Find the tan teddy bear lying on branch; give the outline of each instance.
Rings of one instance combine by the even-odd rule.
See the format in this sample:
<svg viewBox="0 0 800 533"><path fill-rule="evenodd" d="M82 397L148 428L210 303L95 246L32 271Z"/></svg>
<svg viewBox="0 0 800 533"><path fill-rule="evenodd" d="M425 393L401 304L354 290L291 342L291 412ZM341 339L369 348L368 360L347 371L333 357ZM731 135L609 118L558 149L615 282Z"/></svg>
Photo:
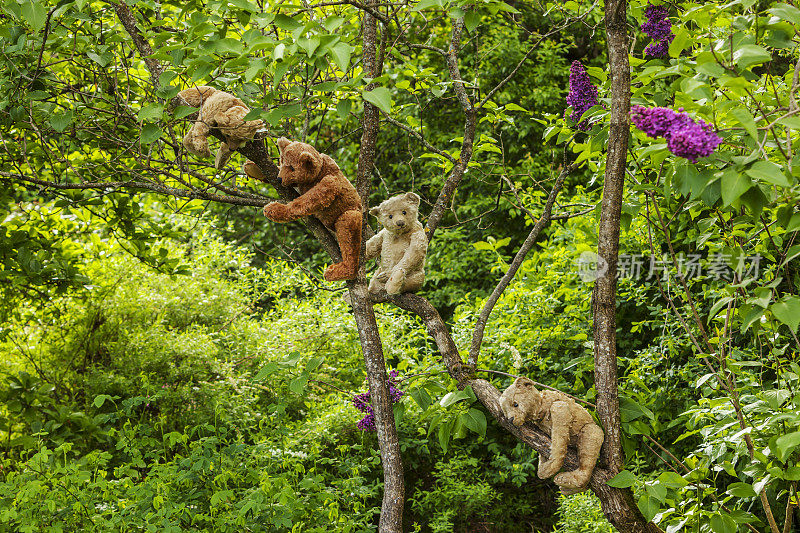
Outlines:
<svg viewBox="0 0 800 533"><path fill-rule="evenodd" d="M217 128L226 140L220 144L215 160L215 166L218 170L227 162L232 152L253 138L255 134L266 129L263 120L244 121L244 117L251 111L242 101L231 94L208 86L199 86L181 91L177 94L188 106L200 108L197 119L184 137L183 144L189 152L199 157L211 157L211 152L208 143L208 136L212 128Z"/></svg>
<svg viewBox="0 0 800 533"><path fill-rule="evenodd" d="M537 476L542 480L555 475L553 480L565 494L573 494L586 489L597 461L604 438L603 430L597 425L589 412L564 393L558 391L544 390L540 392L529 378L520 377L500 396L500 405L504 414L513 425L520 427L526 422L531 422L551 436L551 447L548 460L540 452ZM580 465L576 470L558 473L562 467L568 445L576 446Z"/></svg>

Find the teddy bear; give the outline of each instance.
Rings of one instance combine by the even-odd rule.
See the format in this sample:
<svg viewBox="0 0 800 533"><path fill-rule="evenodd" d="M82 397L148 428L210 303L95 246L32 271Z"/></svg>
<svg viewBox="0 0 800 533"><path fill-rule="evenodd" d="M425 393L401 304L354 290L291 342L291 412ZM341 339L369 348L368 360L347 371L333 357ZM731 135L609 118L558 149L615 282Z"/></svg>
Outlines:
<svg viewBox="0 0 800 533"><path fill-rule="evenodd" d="M331 157L320 153L310 145L281 137L277 142L280 155L278 179L280 177L283 186L296 188L300 196L288 203L272 202L266 205L263 210L265 216L274 222L288 222L306 216L314 216L335 233L342 257L342 262L327 267L324 273L324 280L333 281L355 279L358 270L362 227L362 202L355 188L344 175ZM250 176L263 181L263 172L251 161L247 161L242 169Z"/></svg>
<svg viewBox="0 0 800 533"><path fill-rule="evenodd" d="M551 447L548 459L544 460L544 454L540 454L537 474L540 479L545 479L555 475L554 481L565 494L573 494L586 489L597 461L604 438L603 430L597 425L589 412L564 393L550 390L538 391L530 379L523 377L518 377L511 386L504 391L500 398L500 405L504 415L517 427L521 426L526 422L531 422L551 436ZM560 473L569 444L576 446L579 460L579 467L575 470Z"/></svg>
<svg viewBox="0 0 800 533"><path fill-rule="evenodd" d="M385 288L388 294L419 291L424 281L424 268L428 242L424 229L418 219L419 195L409 192L391 197L370 210L370 214L377 217L383 229L367 241L365 260L369 260L380 256L379 267L371 279L368 290L373 295Z"/></svg>
<svg viewBox="0 0 800 533"><path fill-rule="evenodd" d="M207 138L212 128L218 128L225 139L219 147L215 160L215 166L218 170L227 162L232 152L254 137L256 133L266 130L263 120L244 121L244 117L251 111L242 101L231 94L208 86L198 86L178 92L178 96L191 107L199 107L198 117L184 137L183 144L190 153L200 157L211 157Z"/></svg>

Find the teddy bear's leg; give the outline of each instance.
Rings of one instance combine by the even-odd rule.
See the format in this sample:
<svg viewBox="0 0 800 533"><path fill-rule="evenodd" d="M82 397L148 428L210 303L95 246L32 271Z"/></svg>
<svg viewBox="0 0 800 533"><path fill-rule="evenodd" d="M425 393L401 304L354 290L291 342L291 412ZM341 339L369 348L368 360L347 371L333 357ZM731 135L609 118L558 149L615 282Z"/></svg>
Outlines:
<svg viewBox="0 0 800 533"><path fill-rule="evenodd" d="M324 279L328 281L335 281L352 279L356 277L358 269L358 261L361 243L362 215L360 211L350 210L342 214L335 223L336 236L342 256L342 261L327 268L324 273Z"/></svg>
<svg viewBox="0 0 800 533"><path fill-rule="evenodd" d="M378 270L373 276L370 281L369 285L368 290L371 294L376 294L385 289L387 278L387 273L380 270Z"/></svg>
<svg viewBox="0 0 800 533"><path fill-rule="evenodd" d="M543 462L541 453L537 474L540 479L545 479L553 476L561 469L567 450L569 439L569 429L572 418L568 405L564 402L560 401L556 401L551 406L550 411L552 423L551 436L551 446L549 459Z"/></svg>
<svg viewBox="0 0 800 533"><path fill-rule="evenodd" d="M194 123L190 129L186 134L183 140L184 147L191 153L200 157L210 157L211 153L208 146L207 136L211 129L204 123L199 121Z"/></svg>
<svg viewBox="0 0 800 533"><path fill-rule="evenodd" d="M403 292L403 288L405 284L406 279L406 275L405 270L396 266L392 271L390 276L386 284L386 290L388 294L396 294Z"/></svg>
<svg viewBox="0 0 800 533"><path fill-rule="evenodd" d="M226 142L222 142L220 146L216 155L215 162L215 168L220 170L229 159L234 149L238 146L233 146Z"/></svg>
<svg viewBox="0 0 800 533"><path fill-rule="evenodd" d="M596 424L588 424L579 432L577 447L578 451L579 465L578 469L568 472L564 472L555 476L554 481L558 486L568 490L578 491L587 486L598 458L604 438L603 432Z"/></svg>
<svg viewBox="0 0 800 533"><path fill-rule="evenodd" d="M424 282L424 276L425 278L424 270L415 272L406 275L405 282L402 287L401 292L416 292L420 290Z"/></svg>

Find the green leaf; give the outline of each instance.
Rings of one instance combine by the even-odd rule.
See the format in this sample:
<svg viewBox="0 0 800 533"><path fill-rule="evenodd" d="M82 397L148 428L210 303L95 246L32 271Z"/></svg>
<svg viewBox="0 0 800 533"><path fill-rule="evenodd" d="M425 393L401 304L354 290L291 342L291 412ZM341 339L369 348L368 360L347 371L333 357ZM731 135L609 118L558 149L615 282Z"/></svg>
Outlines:
<svg viewBox="0 0 800 533"><path fill-rule="evenodd" d="M428 392L422 387L417 387L409 392L410 395L423 411L427 410L432 403L432 399Z"/></svg>
<svg viewBox="0 0 800 533"><path fill-rule="evenodd" d="M714 533L736 533L738 528L736 523L731 516L727 513L718 512L718 513L712 516L710 522L711 528Z"/></svg>
<svg viewBox="0 0 800 533"><path fill-rule="evenodd" d="M278 370L280 365L275 362L269 362L262 367L253 379L256 381L259 381Z"/></svg>
<svg viewBox="0 0 800 533"><path fill-rule="evenodd" d="M338 114L341 118L346 118L348 117L352 107L352 101L343 99L338 101L336 105L336 109Z"/></svg>
<svg viewBox="0 0 800 533"><path fill-rule="evenodd" d="M744 173L742 173L733 168L729 168L722 176L721 190L722 198L724 206L728 206L753 186L753 184L749 177Z"/></svg>
<svg viewBox="0 0 800 533"><path fill-rule="evenodd" d="M486 432L487 424L486 418L483 412L477 409L472 408L461 415L463 424L469 429L473 431L482 437L484 437Z"/></svg>
<svg viewBox="0 0 800 533"><path fill-rule="evenodd" d="M651 521L660 510L660 502L656 499L644 493L641 497L637 503L637 505L647 521Z"/></svg>
<svg viewBox="0 0 800 533"><path fill-rule="evenodd" d="M733 58L739 67L740 68L745 69L753 65L760 64L770 60L772 55L762 46L751 44L740 46L734 53Z"/></svg>
<svg viewBox="0 0 800 533"><path fill-rule="evenodd" d="M445 395L440 401L440 405L445 408L457 402L470 398L470 395L464 391L454 391Z"/></svg>
<svg viewBox="0 0 800 533"><path fill-rule="evenodd" d="M791 183L778 165L769 161L758 161L745 171L749 175L754 178L761 179L778 186L787 187L791 187Z"/></svg>
<svg viewBox="0 0 800 533"><path fill-rule="evenodd" d="M439 426L438 438L440 445L445 452L447 452L449 442L453 425L453 421L451 420L444 423Z"/></svg>
<svg viewBox="0 0 800 533"><path fill-rule="evenodd" d="M22 3L21 10L21 15L25 20L33 29L35 33L38 33L44 26L46 22L47 12L46 8L39 1L27 1Z"/></svg>
<svg viewBox="0 0 800 533"><path fill-rule="evenodd" d="M731 483L728 487L727 493L739 498L750 498L758 496L750 484L740 482Z"/></svg>
<svg viewBox="0 0 800 533"><path fill-rule="evenodd" d="M141 137L141 144L149 144L155 141L161 137L162 131L160 127L156 124L148 123L142 128Z"/></svg>
<svg viewBox="0 0 800 533"><path fill-rule="evenodd" d="M755 120L752 114L746 108L737 108L730 111L730 113L736 120L739 123L744 127L746 131L754 140L758 141L758 134Z"/></svg>
<svg viewBox="0 0 800 533"><path fill-rule="evenodd" d="M669 46L669 57L678 57L683 50L687 43L689 39L690 35L689 31L683 26L677 33L673 41Z"/></svg>
<svg viewBox="0 0 800 533"><path fill-rule="evenodd" d="M468 32L472 34L473 30L479 25L481 19L481 15L473 8L466 12L464 16L464 24Z"/></svg>
<svg viewBox="0 0 800 533"><path fill-rule="evenodd" d="M770 309L774 316L781 322L789 326L792 331L796 331L800 322L800 297L794 296L788 296L779 302L773 304Z"/></svg>
<svg viewBox="0 0 800 533"><path fill-rule="evenodd" d="M160 119L164 108L163 104L151 103L140 109L138 116L139 120L142 121L155 120Z"/></svg>
<svg viewBox="0 0 800 533"><path fill-rule="evenodd" d="M443 7L443 0L420 0L412 9L412 11L417 12L428 8L435 7L439 7L439 8Z"/></svg>
<svg viewBox="0 0 800 533"><path fill-rule="evenodd" d="M329 51L335 63L341 71L346 71L349 67L352 51L353 53L354 48L348 44L343 42L339 42L333 47Z"/></svg>
<svg viewBox="0 0 800 533"><path fill-rule="evenodd" d="M317 369L324 360L324 357L314 357L308 361L305 371L308 373L312 372Z"/></svg>
<svg viewBox="0 0 800 533"><path fill-rule="evenodd" d="M296 394L301 395L307 383L308 379L306 375L302 375L290 381L289 389Z"/></svg>
<svg viewBox="0 0 800 533"><path fill-rule="evenodd" d="M632 486L637 482L637 478L634 474L627 470L623 470L611 479L606 482L608 486L616 488L627 488Z"/></svg>
<svg viewBox="0 0 800 533"><path fill-rule="evenodd" d="M673 489L680 489L688 485L688 481L685 480L682 476L677 473L673 472L664 472L658 476L659 482L668 488Z"/></svg>
<svg viewBox="0 0 800 533"><path fill-rule="evenodd" d="M767 10L768 12L781 19L796 25L800 25L800 10L794 6L784 3L779 3L774 7Z"/></svg>
<svg viewBox="0 0 800 533"><path fill-rule="evenodd" d="M71 110L67 110L69 111L52 115L49 120L51 126L54 130L58 132L62 132L72 123L73 119L73 114Z"/></svg>
<svg viewBox="0 0 800 533"><path fill-rule="evenodd" d="M273 24L279 28L288 31L292 31L302 26L303 25L292 18L287 16L283 14L277 14L273 20Z"/></svg>
<svg viewBox="0 0 800 533"><path fill-rule="evenodd" d="M391 94L389 90L383 87L378 87L373 90L362 93L364 100L373 104L387 114L391 112L392 103Z"/></svg>

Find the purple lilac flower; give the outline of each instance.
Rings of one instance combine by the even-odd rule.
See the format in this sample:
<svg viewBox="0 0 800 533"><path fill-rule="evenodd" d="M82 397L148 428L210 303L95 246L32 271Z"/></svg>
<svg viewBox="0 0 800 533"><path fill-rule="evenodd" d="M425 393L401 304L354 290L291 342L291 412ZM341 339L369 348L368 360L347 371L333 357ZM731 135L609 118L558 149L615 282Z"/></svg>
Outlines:
<svg viewBox="0 0 800 533"><path fill-rule="evenodd" d="M642 106L633 106L631 112L632 121L637 128L644 132L650 137L664 137L667 141L668 149L674 154L694 162L700 157L708 157L722 141L713 130L712 125L700 119L696 122L681 108L678 113L671 109L662 107L647 108Z"/></svg>
<svg viewBox="0 0 800 533"><path fill-rule="evenodd" d="M371 402L370 392L366 392L355 396L352 403L357 409L366 414L357 424L357 428L363 431L376 431L374 412ZM397 403L402 397L404 392L396 388L398 373L394 370L389 373L389 378L387 382L389 386L389 395L392 403Z"/></svg>
<svg viewBox="0 0 800 533"><path fill-rule="evenodd" d="M713 130L712 125L707 123L701 119L697 119L699 123L691 122L680 127L673 131L668 138L668 149L674 154L694 162L700 157L706 157L710 155L722 141Z"/></svg>
<svg viewBox="0 0 800 533"><path fill-rule="evenodd" d="M648 4L644 11L647 21L641 25L641 30L654 41L644 49L645 56L660 58L668 57L669 44L674 40L674 35L671 33L672 25L668 18L668 8L664 5L659 6Z"/></svg>
<svg viewBox="0 0 800 533"><path fill-rule="evenodd" d="M667 39L661 41L657 41L650 44L646 47L644 51L645 55L649 57L660 58L664 58L668 57L669 53L668 53L670 44L674 38L674 35L670 35Z"/></svg>
<svg viewBox="0 0 800 533"><path fill-rule="evenodd" d="M569 83L569 93L566 99L566 104L573 109L571 116L573 120L578 123L577 128L583 131L587 131L590 125L588 120L578 122L585 111L598 104L598 93L597 89L591 82L590 78L582 64L577 60L572 63L570 68Z"/></svg>

